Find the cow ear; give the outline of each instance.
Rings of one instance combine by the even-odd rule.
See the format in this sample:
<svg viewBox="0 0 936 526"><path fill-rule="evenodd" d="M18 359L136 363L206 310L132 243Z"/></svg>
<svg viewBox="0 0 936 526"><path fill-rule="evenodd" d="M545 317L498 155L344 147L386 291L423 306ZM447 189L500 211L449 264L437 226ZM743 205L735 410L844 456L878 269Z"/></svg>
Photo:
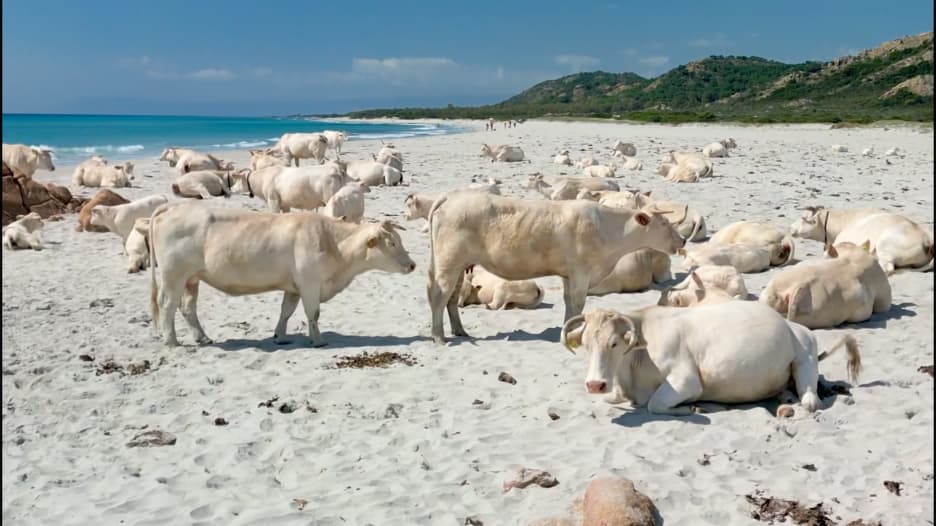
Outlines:
<svg viewBox="0 0 936 526"><path fill-rule="evenodd" d="M837 258L839 254L838 253L834 246L830 244L827 248L826 251L828 257L833 258Z"/></svg>
<svg viewBox="0 0 936 526"><path fill-rule="evenodd" d="M635 215L635 219L638 224L642 226L647 226L651 221L651 217L644 212L639 212Z"/></svg>
<svg viewBox="0 0 936 526"><path fill-rule="evenodd" d="M694 271L694 270L690 272L690 276L692 280L700 289L704 289L704 284L698 274Z"/></svg>
<svg viewBox="0 0 936 526"><path fill-rule="evenodd" d="M373 248L377 246L378 242L378 238L375 236L368 238L367 245L368 248Z"/></svg>
<svg viewBox="0 0 936 526"><path fill-rule="evenodd" d="M870 252L870 240L865 240L864 243L862 243L861 247L864 251L869 252Z"/></svg>

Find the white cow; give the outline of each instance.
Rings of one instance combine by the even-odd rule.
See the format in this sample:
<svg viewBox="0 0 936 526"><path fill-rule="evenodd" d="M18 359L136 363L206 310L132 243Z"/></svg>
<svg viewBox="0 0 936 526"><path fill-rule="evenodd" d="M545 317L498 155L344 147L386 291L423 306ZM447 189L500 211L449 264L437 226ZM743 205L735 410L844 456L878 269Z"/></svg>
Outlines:
<svg viewBox="0 0 936 526"><path fill-rule="evenodd" d="M412 193L406 196L404 203L405 209L403 215L405 220L412 221L422 218L428 221L430 211L433 203L438 199L438 196ZM474 188L469 187L465 190L470 190L486 192L497 195L501 195L497 185L480 185ZM429 232L429 226L427 222L422 231Z"/></svg>
<svg viewBox="0 0 936 526"><path fill-rule="evenodd" d="M473 178L471 184L469 184L468 189L478 190L482 190L495 195L501 195L500 184L501 186L501 181L489 177L481 181L477 178Z"/></svg>
<svg viewBox="0 0 936 526"><path fill-rule="evenodd" d="M10 144L2 143L2 161L12 170L14 174L21 175L30 180L36 171L40 169L54 171L55 167L52 160L53 151L48 149L38 148L34 148L21 144Z"/></svg>
<svg viewBox="0 0 936 526"><path fill-rule="evenodd" d="M160 206L169 201L164 195L152 195L129 202L125 204L110 206L98 205L91 209L91 225L106 227L109 231L120 236L122 241L122 245L125 245L137 219L148 217Z"/></svg>
<svg viewBox="0 0 936 526"><path fill-rule="evenodd" d="M266 150L249 150L251 158L250 163L250 169L254 171L273 166L290 166L290 161L279 152L270 153Z"/></svg>
<svg viewBox="0 0 936 526"><path fill-rule="evenodd" d="M184 174L193 171L213 170L224 171L230 171L234 169L233 163L223 161L211 155L197 152L190 152L179 156L176 165L180 173Z"/></svg>
<svg viewBox="0 0 936 526"><path fill-rule="evenodd" d="M861 366L857 343L852 336L846 336L830 350L819 355L815 337L807 327L786 320L761 302L723 301L686 308L650 306L625 314L601 309L571 318L563 327L561 341L570 351L584 345L588 362L586 389L589 393L607 393L613 386L616 396L607 401L616 402L625 397L652 414L689 415L694 409L680 404L704 401L723 403L750 403L773 397L783 393L792 378L802 406L811 413L821 405L818 395L818 362L843 346L847 349L849 378L855 383Z"/></svg>
<svg viewBox="0 0 936 526"><path fill-rule="evenodd" d="M286 156L288 162L295 162L295 166L299 166L299 159L314 159L318 164L322 164L325 160L325 156L328 145L328 141L326 137L319 133L284 133L276 144L267 151L272 152L279 152Z"/></svg>
<svg viewBox="0 0 936 526"><path fill-rule="evenodd" d="M40 232L43 226L41 216L35 212L30 212L29 214L17 216L16 220L2 228L2 241L3 247L9 250L16 249L25 249L42 250L43 248Z"/></svg>
<svg viewBox="0 0 936 526"><path fill-rule="evenodd" d="M616 153L620 152L619 153L624 156L631 157L635 156L637 152L636 147L631 143L625 143L619 140L612 146L612 150Z"/></svg>
<svg viewBox="0 0 936 526"><path fill-rule="evenodd" d="M617 262L610 273L589 285L588 295L603 295L611 293L638 292L648 289L653 283L662 283L672 279L670 267L671 260L669 255L661 251L645 248L623 255Z"/></svg>
<svg viewBox="0 0 936 526"><path fill-rule="evenodd" d="M860 245L869 240L871 253L877 256L878 261L887 274L892 274L897 268L912 268L924 271L933 269L934 244L933 233L926 230L920 225L902 215L870 208L842 209L827 209L819 207L809 207L791 227L792 236L820 241L826 245L847 242Z"/></svg>
<svg viewBox="0 0 936 526"><path fill-rule="evenodd" d="M698 174L692 168L675 163L670 163L664 162L659 165L657 169L657 174L663 176L664 180L679 183L686 183L697 182L699 178Z"/></svg>
<svg viewBox="0 0 936 526"><path fill-rule="evenodd" d="M146 269L149 264L149 249L148 242L146 238L148 234L150 219L149 217L139 217L134 223L133 227L126 240L125 245L125 249L128 259L128 273L135 273Z"/></svg>
<svg viewBox="0 0 936 526"><path fill-rule="evenodd" d="M841 153L848 152L848 147L840 144L835 144L831 146L831 151Z"/></svg>
<svg viewBox="0 0 936 526"><path fill-rule="evenodd" d="M347 176L368 186L392 186L399 185L402 181L402 173L391 165L378 162L374 160L355 160L351 161L339 161L338 164L344 167L344 170Z"/></svg>
<svg viewBox="0 0 936 526"><path fill-rule="evenodd" d="M391 145L384 145L376 155L372 155L374 161L390 166L403 173L403 155Z"/></svg>
<svg viewBox="0 0 936 526"><path fill-rule="evenodd" d="M576 195L576 199L581 199L595 201L602 205L617 208L622 208L637 209L643 207L643 197L649 196L650 192L640 193L635 191L623 190L619 191L613 190L607 190L595 191L584 188Z"/></svg>
<svg viewBox="0 0 936 526"><path fill-rule="evenodd" d="M519 146L503 145L496 145L490 146L483 143L480 152L480 157L489 157L492 162L516 162L523 161L525 157L523 150Z"/></svg>
<svg viewBox="0 0 936 526"><path fill-rule="evenodd" d="M672 254L686 243L662 216L644 211L609 208L587 201L536 201L497 196L475 191L452 191L436 201L430 212L430 244L429 299L432 315L432 336L437 343L444 342L442 313L447 304L453 335L466 336L457 308L457 295L465 269L477 263L503 279L517 280L548 276L563 277L566 320L582 311L590 284L609 274L622 256L642 248L650 248Z"/></svg>
<svg viewBox="0 0 936 526"><path fill-rule="evenodd" d="M170 167L176 167L179 159L184 156L194 155L199 154L195 150L177 147L170 147L164 149L161 153L159 160L168 162Z"/></svg>
<svg viewBox="0 0 936 526"><path fill-rule="evenodd" d="M397 231L401 227L389 221L359 225L340 221L315 213L272 214L205 206L199 203L184 202L158 208L153 214L149 234L151 253L151 307L154 326L161 327L165 344L172 346L178 345L175 330L175 313L179 306L198 343L210 343L196 316L199 282L204 281L219 291L231 295L257 294L274 291L284 291L279 320L274 332L274 341L285 342L287 321L301 300L307 317L310 344L314 346L325 345L318 325L320 306L347 287L357 275L373 269L406 274L414 270L415 264L409 256Z"/></svg>
<svg viewBox="0 0 936 526"><path fill-rule="evenodd" d="M108 161L99 155L95 155L90 158L82 162L78 165L73 173L72 181L76 186L80 186L83 176L85 170L97 166L103 166L108 164Z"/></svg>
<svg viewBox="0 0 936 526"><path fill-rule="evenodd" d="M596 191L608 190L619 191L619 186L615 182L602 178L580 177L569 177L557 178L551 183L545 180L542 174L535 174L529 176L523 188L535 190L551 200L571 200L576 199L579 193L584 189Z"/></svg>
<svg viewBox="0 0 936 526"><path fill-rule="evenodd" d="M73 184L80 186L91 187L130 187L130 180L134 179L133 172L134 164L128 161L121 164L115 165L102 164L86 165L81 171L77 170L73 176Z"/></svg>
<svg viewBox="0 0 936 526"><path fill-rule="evenodd" d="M762 221L741 221L727 225L711 236L710 242L721 244L742 244L765 248L770 252L770 265L781 266L788 264L794 256L795 244L790 234L775 226Z"/></svg>
<svg viewBox="0 0 936 526"><path fill-rule="evenodd" d="M875 154L873 148L866 148L861 151L861 155L867 157L871 157Z"/></svg>
<svg viewBox="0 0 936 526"><path fill-rule="evenodd" d="M770 267L770 251L766 248L754 245L730 243L724 244L710 241L706 243L697 244L680 252L685 258L686 267L709 265L726 265L731 266L743 273L753 273L765 271Z"/></svg>
<svg viewBox="0 0 936 526"><path fill-rule="evenodd" d="M885 155L886 156L890 157L891 156L902 156L904 152L901 148L897 147L893 147L886 150Z"/></svg>
<svg viewBox="0 0 936 526"><path fill-rule="evenodd" d="M563 150L555 156L552 161L555 164L568 166L572 166L573 162L569 154L569 150Z"/></svg>
<svg viewBox="0 0 936 526"><path fill-rule="evenodd" d="M182 197L208 199L217 196L230 197L233 176L228 172L208 170L199 170L189 172L176 178L171 185L172 194Z"/></svg>
<svg viewBox="0 0 936 526"><path fill-rule="evenodd" d="M725 139L718 141L721 145L728 149L732 149L737 147L737 145L736 141L732 138L727 138L729 139Z"/></svg>
<svg viewBox="0 0 936 526"><path fill-rule="evenodd" d="M705 157L712 158L721 158L728 157L728 149L724 145L719 142L715 142L707 145L702 149L702 153Z"/></svg>
<svg viewBox="0 0 936 526"><path fill-rule="evenodd" d="M544 294L543 290L534 280L505 280L487 271L479 265L474 265L466 271L458 297L458 307L479 304L484 305L490 310L510 309L515 308L529 309L536 308L542 301Z"/></svg>
<svg viewBox="0 0 936 526"><path fill-rule="evenodd" d="M669 161L685 167L692 171L698 177L705 177L713 175L713 166L711 162L699 153L691 152L687 152L669 151L668 158Z"/></svg>
<svg viewBox="0 0 936 526"><path fill-rule="evenodd" d="M361 222L364 214L365 202L364 193L369 193L370 189L366 184L360 183L351 183L342 187L330 197L325 206L323 211L325 215L358 224Z"/></svg>
<svg viewBox="0 0 936 526"><path fill-rule="evenodd" d="M310 165L299 167L268 168L263 172L275 172L265 179L265 183L262 191L270 211L274 213L287 212L294 208L309 210L314 210L325 205L328 201L346 182L346 175L337 162L331 162L321 165Z"/></svg>
<svg viewBox="0 0 936 526"><path fill-rule="evenodd" d="M845 241L828 248L829 259L812 261L807 265L798 265L783 271L773 277L760 295L760 300L791 320L812 329L834 327L846 322L865 322L874 313L886 312L891 308L892 295L887 276L874 257L868 253L869 243L860 247Z"/></svg>
<svg viewBox="0 0 936 526"><path fill-rule="evenodd" d="M615 152L614 157L621 159L624 161L621 167L628 170L635 171L643 169L643 162L633 157L624 156L623 154L619 154L619 152Z"/></svg>
<svg viewBox="0 0 936 526"><path fill-rule="evenodd" d="M582 157L575 165L578 169L583 169L590 166L598 164L598 162L592 157Z"/></svg>
<svg viewBox="0 0 936 526"><path fill-rule="evenodd" d="M656 305L662 306L687 307L736 300L748 300L748 293L744 285L742 276L734 267L710 265L698 267L689 272L685 280L677 285L663 290ZM696 270L704 269L701 273Z"/></svg>
<svg viewBox="0 0 936 526"><path fill-rule="evenodd" d="M340 131L327 130L322 132L322 135L327 139L327 147L335 152L336 157L340 159L341 148L344 142L348 141L348 136L346 132Z"/></svg>
<svg viewBox="0 0 936 526"><path fill-rule="evenodd" d="M583 175L586 177L609 178L614 178L617 167L613 165L593 165L583 168Z"/></svg>

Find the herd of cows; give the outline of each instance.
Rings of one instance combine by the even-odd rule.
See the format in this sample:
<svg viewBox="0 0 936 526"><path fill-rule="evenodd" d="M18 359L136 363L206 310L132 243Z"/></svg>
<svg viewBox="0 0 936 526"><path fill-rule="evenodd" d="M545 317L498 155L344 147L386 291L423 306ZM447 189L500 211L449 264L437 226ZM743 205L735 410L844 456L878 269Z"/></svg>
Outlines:
<svg viewBox="0 0 936 526"><path fill-rule="evenodd" d="M849 376L856 379L862 365L857 341L850 335L822 354L811 330L861 322L892 308L889 276L899 269L926 271L933 269L934 235L912 219L886 210L808 208L788 229L760 221L741 221L726 226L709 236L704 218L689 204L659 199L646 192L622 189L615 179L617 169L641 170L634 145L619 141L613 145L614 163L604 166L587 157L576 163L583 176L551 179L531 174L523 187L541 193L546 200L501 196L500 182L490 178L441 195L409 194L403 203L405 220L426 219L430 254L427 289L433 341L444 343L444 314L454 336L468 337L459 315L459 307L480 303L490 309L537 307L545 294L534 278L557 275L563 282L564 318L560 342L571 351L584 347L588 362L586 388L613 403L629 400L653 413L684 415L693 410L685 403L704 401L728 403L753 402L795 390L802 407L811 412L818 408L818 363L840 347L846 350ZM123 241L129 272L151 269L151 315L167 346L178 345L174 320L179 309L198 344L211 343L196 315L200 282L231 295L284 292L273 339L285 342L287 321L302 300L311 346L325 345L318 323L320 306L347 287L357 275L372 270L406 274L416 270L394 221L364 221L365 194L373 187L403 182L403 154L387 143L369 160L341 160L344 132L284 134L275 147L251 151L250 167L239 170L214 156L182 148L166 148L160 158L180 172L170 187L175 195L193 199L169 202L162 194L129 201L110 189L130 185L133 163L112 164L97 155L75 168L74 185L103 188L79 212L77 231L115 232ZM673 254L683 255L691 271L684 280L662 291L658 303L626 313L602 309L584 313L587 296L644 290L673 280L669 265ZM694 182L713 174L711 158L727 156L736 141L729 139L706 145L700 152L669 152L656 171L669 182ZM3 162L26 178L40 169L54 170L50 152L21 145L3 145ZM42 249L39 216L29 213L3 229L4 247ZM264 200L270 212L211 206L210 198L241 193ZM483 144L479 154L495 162L520 162L526 158L520 146ZM747 290L742 275L774 266L784 266L757 297ZM824 243L826 256L795 262L793 237ZM552 158L555 164L574 166L567 150Z"/></svg>

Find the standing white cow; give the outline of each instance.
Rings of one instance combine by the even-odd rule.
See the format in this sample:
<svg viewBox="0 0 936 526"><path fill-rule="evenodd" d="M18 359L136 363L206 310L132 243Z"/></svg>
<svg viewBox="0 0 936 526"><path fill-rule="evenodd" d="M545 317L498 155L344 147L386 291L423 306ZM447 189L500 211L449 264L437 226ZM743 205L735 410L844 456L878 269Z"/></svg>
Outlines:
<svg viewBox="0 0 936 526"><path fill-rule="evenodd" d="M336 158L340 159L340 155L342 146L348 139L347 133L343 131L326 130L321 133L327 139L327 147L335 152Z"/></svg>
<svg viewBox="0 0 936 526"><path fill-rule="evenodd" d="M833 348L819 355L816 339L809 329L788 321L761 302L725 301L685 308L650 306L625 314L603 309L570 318L563 327L561 341L570 352L584 344L588 362L586 389L589 393L607 393L614 386L622 395L653 414L690 415L694 409L680 404L702 401L725 403L751 403L783 393L792 378L802 406L812 413L821 405L818 393L818 362L843 346L847 349L849 378L856 382L861 366L857 343L852 336L846 336Z"/></svg>
<svg viewBox="0 0 936 526"><path fill-rule="evenodd" d="M269 152L279 152L283 154L290 163L294 161L298 168L300 159L313 159L319 164L324 163L329 140L323 135L319 133L284 133L276 144L270 148Z"/></svg>
<svg viewBox="0 0 936 526"><path fill-rule="evenodd" d="M652 248L671 255L686 243L662 216L651 212L609 208L587 201L536 201L497 196L475 191L452 191L433 204L429 219L430 230L429 300L432 316L432 336L437 343L444 343L442 309L447 307L453 335L467 336L458 313L457 298L464 272L471 265L480 264L488 271L504 279L519 280L547 276L561 276L563 281L566 320L583 310L590 284L609 274L622 256L642 248Z"/></svg>
<svg viewBox="0 0 936 526"><path fill-rule="evenodd" d="M162 328L164 342L170 346L178 345L175 329L175 313L179 306L198 343L210 343L197 317L198 284L202 281L229 295L245 295L276 291L284 291L279 320L274 331L274 341L285 342L287 322L301 299L307 319L310 344L317 347L325 344L318 325L320 306L346 288L357 275L372 270L406 274L415 270L415 264L409 256L397 231L401 227L389 221L359 225L340 221L315 213L272 214L211 207L190 201L158 208L152 215L149 234L151 250L151 307L154 326Z"/></svg>
<svg viewBox="0 0 936 526"><path fill-rule="evenodd" d="M53 151L48 149L40 148L34 148L21 144L10 144L2 143L2 161L12 170L14 174L21 175L28 179L32 179L35 172L40 169L54 171L55 167L52 160Z"/></svg>
<svg viewBox="0 0 936 526"><path fill-rule="evenodd" d="M274 213L287 212L294 208L309 210L314 210L325 205L330 198L345 184L347 177L338 163L332 162L322 165L310 165L299 167L275 167L264 170L266 177L262 192L270 211Z"/></svg>

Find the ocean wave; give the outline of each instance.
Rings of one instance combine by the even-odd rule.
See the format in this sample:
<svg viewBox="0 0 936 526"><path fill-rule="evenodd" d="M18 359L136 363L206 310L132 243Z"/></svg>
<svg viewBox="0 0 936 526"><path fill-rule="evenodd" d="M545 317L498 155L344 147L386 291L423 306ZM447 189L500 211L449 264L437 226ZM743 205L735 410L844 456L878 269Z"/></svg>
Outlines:
<svg viewBox="0 0 936 526"><path fill-rule="evenodd" d="M214 148L222 148L226 149L239 148L254 148L259 146L263 146L267 145L271 141L267 140L247 141L246 140L232 143L214 144L209 147Z"/></svg>
<svg viewBox="0 0 936 526"><path fill-rule="evenodd" d="M141 151L145 149L145 146L140 144L124 145L101 145L68 147L60 147L42 144L38 145L30 145L30 147L35 148L51 150L53 158L64 157L75 157L83 154L90 155L107 152L130 153Z"/></svg>

